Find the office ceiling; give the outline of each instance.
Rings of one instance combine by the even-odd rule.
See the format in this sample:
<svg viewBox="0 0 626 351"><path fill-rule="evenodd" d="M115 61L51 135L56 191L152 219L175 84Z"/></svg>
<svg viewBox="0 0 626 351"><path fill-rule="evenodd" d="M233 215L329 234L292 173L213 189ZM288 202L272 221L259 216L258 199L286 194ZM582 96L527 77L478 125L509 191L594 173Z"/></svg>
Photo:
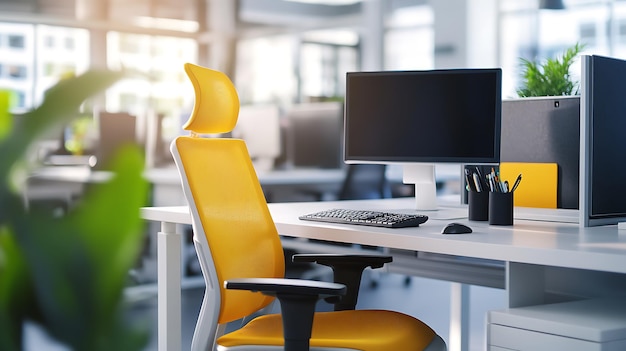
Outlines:
<svg viewBox="0 0 626 351"><path fill-rule="evenodd" d="M199 22L202 29L213 3L220 1L237 1L237 21L242 28L261 27L287 27L291 28L323 26L339 26L343 23L351 23L361 14L362 0L218 0L0 0L0 18L4 20L13 18L19 22L21 14L26 20L52 18L72 21L81 17L80 13L89 12L92 18L118 23L131 23L136 17L146 17L193 21ZM387 0L386 4L391 8L408 6L426 3L428 0Z"/></svg>
<svg viewBox="0 0 626 351"><path fill-rule="evenodd" d="M144 16L168 18L173 19L196 20L198 9L203 1L211 1L209 0L0 0L0 12L12 12L18 14L35 14L45 16L54 16L71 19L75 18L80 8L93 8L100 12L107 12L102 17L103 19L116 20L123 20L135 16Z"/></svg>

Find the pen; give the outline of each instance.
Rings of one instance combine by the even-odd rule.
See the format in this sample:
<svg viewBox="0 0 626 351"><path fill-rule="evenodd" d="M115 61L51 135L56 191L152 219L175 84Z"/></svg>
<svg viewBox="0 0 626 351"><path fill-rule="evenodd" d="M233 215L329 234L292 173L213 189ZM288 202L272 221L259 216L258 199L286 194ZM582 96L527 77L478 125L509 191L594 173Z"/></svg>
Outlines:
<svg viewBox="0 0 626 351"><path fill-rule="evenodd" d="M511 187L511 192L515 191L515 190L518 186L521 181L522 177L522 174L520 173L517 178L513 185L512 189Z"/></svg>
<svg viewBox="0 0 626 351"><path fill-rule="evenodd" d="M476 191L476 188L475 188L473 179L470 173L469 169L465 169L465 175L467 187L468 192L469 191Z"/></svg>
<svg viewBox="0 0 626 351"><path fill-rule="evenodd" d="M478 176L481 187L481 189L483 189L487 188L488 185L486 184L484 180L485 180L479 167L477 166L474 168L476 169L476 173Z"/></svg>
<svg viewBox="0 0 626 351"><path fill-rule="evenodd" d="M475 184L476 190L477 192L481 192L482 190L482 186L478 176L478 174L474 173L473 175L473 179Z"/></svg>
<svg viewBox="0 0 626 351"><path fill-rule="evenodd" d="M499 192L500 192L499 184L498 183L498 179L495 171L493 167L492 166L490 176L488 179L490 180L491 184L492 191Z"/></svg>
<svg viewBox="0 0 626 351"><path fill-rule="evenodd" d="M491 192L492 192L496 189L494 189L494 185L493 180L490 174L487 174L486 176L489 187Z"/></svg>

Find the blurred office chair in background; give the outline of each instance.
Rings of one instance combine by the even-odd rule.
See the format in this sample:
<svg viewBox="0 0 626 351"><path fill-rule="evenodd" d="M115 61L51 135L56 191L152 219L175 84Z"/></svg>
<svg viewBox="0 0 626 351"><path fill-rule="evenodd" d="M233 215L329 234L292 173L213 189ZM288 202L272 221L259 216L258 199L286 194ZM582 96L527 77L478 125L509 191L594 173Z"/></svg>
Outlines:
<svg viewBox="0 0 626 351"><path fill-rule="evenodd" d="M391 188L386 176L386 165L380 164L349 164L345 166L345 176L337 193L329 195L327 192L323 192L307 189L299 192L310 197L313 201L346 200L378 199L391 197Z"/></svg>
<svg viewBox="0 0 626 351"><path fill-rule="evenodd" d="M338 196L338 200L378 199L391 197L391 190L386 177L386 165L380 164L349 164L347 167L346 176L343 182Z"/></svg>

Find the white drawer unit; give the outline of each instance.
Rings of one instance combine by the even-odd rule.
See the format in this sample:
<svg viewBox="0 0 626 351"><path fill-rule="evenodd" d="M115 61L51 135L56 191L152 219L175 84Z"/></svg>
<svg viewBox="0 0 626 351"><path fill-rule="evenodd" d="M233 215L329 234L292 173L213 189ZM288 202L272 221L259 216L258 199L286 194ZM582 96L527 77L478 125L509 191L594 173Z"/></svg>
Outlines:
<svg viewBox="0 0 626 351"><path fill-rule="evenodd" d="M509 350L524 351L553 350L584 351L611 351L626 350L626 297L616 297L612 298L593 299L499 310L489 312L487 335L488 350L493 351Z"/></svg>

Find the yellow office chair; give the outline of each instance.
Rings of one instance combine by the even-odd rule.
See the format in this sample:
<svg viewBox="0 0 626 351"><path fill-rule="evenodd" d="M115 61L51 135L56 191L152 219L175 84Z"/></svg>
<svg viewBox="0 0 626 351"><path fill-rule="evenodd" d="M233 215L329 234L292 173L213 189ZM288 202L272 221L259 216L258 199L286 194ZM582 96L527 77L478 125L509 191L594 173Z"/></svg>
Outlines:
<svg viewBox="0 0 626 351"><path fill-rule="evenodd" d="M195 89L196 99L192 115L183 128L191 131L191 136L182 136L173 141L171 149L182 180L184 193L190 206L194 235L194 242L206 284L206 290L192 342L192 350L309 350L366 350L370 351L445 350L445 343L433 330L419 320L401 313L381 310L348 310L314 313L317 299L346 294L346 286L342 284L289 279L284 279L284 258L281 243L243 140L223 138L202 138L197 135L230 132L236 123L239 105L237 93L228 77L219 72L187 63L185 69ZM354 264L346 263L347 257L323 256L303 256L303 260L320 261L333 267L346 281L359 279L347 278L344 267L357 272L368 266L379 267L390 258L377 256L354 256L361 261ZM253 319L238 330L225 334L226 323L244 318L268 306L276 296L281 304L282 314L267 314ZM353 308L356 301L356 294L353 290L340 300L343 305L335 309ZM325 259L338 261L338 265L330 262ZM241 291L237 288L261 292Z"/></svg>

